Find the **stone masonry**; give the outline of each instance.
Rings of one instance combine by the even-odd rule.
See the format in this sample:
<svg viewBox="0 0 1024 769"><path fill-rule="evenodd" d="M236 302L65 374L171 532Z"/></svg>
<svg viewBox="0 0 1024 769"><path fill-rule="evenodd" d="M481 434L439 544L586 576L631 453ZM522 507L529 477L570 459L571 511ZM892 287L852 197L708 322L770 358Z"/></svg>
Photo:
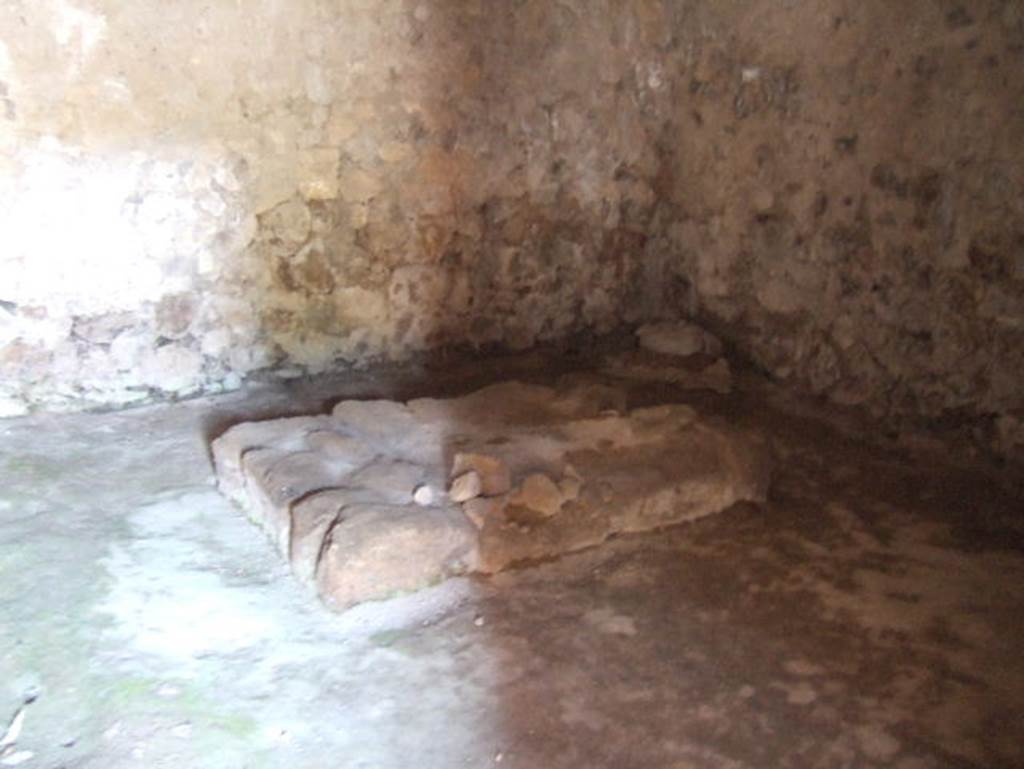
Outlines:
<svg viewBox="0 0 1024 769"><path fill-rule="evenodd" d="M756 0L529 0L513 3L362 0L227 3L82 0L13 0L0 7L0 137L0 414L127 403L229 389L256 373L285 377L393 360L450 346L521 348L573 334L662 319L695 318L776 378L887 418L908 417L971 425L1007 453L1024 444L1024 7L1010 0L827 0L814 4Z"/></svg>
<svg viewBox="0 0 1024 769"><path fill-rule="evenodd" d="M511 383L495 385L460 398L396 401L343 401L328 415L244 423L230 429L212 444L219 487L268 533L299 579L315 587L326 604L338 611L365 600L380 599L425 587L454 575L497 572L509 566L597 545L614 533L643 531L704 516L741 501L765 501L769 476L769 449L763 437L700 416L689 406L672 405L626 410L624 390L592 381L569 380L557 388Z"/></svg>

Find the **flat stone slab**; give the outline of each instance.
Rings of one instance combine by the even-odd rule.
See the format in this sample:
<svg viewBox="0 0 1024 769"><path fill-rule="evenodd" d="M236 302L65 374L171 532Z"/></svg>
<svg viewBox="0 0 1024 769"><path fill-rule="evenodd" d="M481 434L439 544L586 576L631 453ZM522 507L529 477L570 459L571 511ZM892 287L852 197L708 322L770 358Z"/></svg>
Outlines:
<svg viewBox="0 0 1024 769"><path fill-rule="evenodd" d="M555 556L599 544L615 533L644 531L716 513L740 501L764 501L769 479L769 448L762 437L701 416L686 405L668 405L627 411L624 391L601 384L575 382L556 388L509 382L454 399L342 401L331 414L246 423L231 428L212 445L219 488L268 533L300 579L315 588L328 607L341 610L355 604L419 589L455 575L496 572L518 563Z"/></svg>

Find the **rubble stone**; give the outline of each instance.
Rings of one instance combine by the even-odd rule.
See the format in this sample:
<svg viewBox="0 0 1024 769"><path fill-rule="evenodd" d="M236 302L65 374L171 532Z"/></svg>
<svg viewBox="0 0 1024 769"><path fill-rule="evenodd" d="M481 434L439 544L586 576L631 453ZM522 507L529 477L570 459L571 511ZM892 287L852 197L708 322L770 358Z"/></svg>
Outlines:
<svg viewBox="0 0 1024 769"><path fill-rule="evenodd" d="M511 488L511 479L508 467L500 458L484 454L459 452L455 454L453 462L452 476L457 477L469 471L475 472L480 477L480 489L479 494L486 496L497 496L508 493Z"/></svg>
<svg viewBox="0 0 1024 769"><path fill-rule="evenodd" d="M717 338L695 324L684 322L662 322L641 326L637 331L637 337L642 348L660 354L684 357L703 353L717 358L722 352L721 344Z"/></svg>
<svg viewBox="0 0 1024 769"><path fill-rule="evenodd" d="M481 495L483 488L482 480L479 474L474 470L469 470L456 477L453 481L449 492L449 496L452 501L459 503L468 501Z"/></svg>
<svg viewBox="0 0 1024 769"><path fill-rule="evenodd" d="M524 479L516 490L509 496L508 504L521 506L540 513L545 516L553 516L560 510L565 499L559 486L544 473L532 473Z"/></svg>

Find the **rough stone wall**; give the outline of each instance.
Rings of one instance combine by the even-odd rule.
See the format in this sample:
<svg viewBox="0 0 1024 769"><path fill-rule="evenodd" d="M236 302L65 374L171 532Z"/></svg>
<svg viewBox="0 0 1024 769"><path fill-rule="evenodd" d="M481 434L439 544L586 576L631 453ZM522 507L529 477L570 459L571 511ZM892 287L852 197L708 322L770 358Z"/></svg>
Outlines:
<svg viewBox="0 0 1024 769"><path fill-rule="evenodd" d="M650 52L670 35L657 3L443 0L253 0L245 3L88 0L8 0L0 9L0 372L0 412L128 402L235 386L249 372L271 370L287 375L401 357L450 344L526 346L585 328L601 331L652 313L645 249L655 208L652 184L658 165L653 136L669 112L666 84Z"/></svg>
<svg viewBox="0 0 1024 769"><path fill-rule="evenodd" d="M676 305L699 317L774 374L845 403L866 404L878 414L989 421L990 436L1005 450L1024 443L1024 154L1024 5L1014 0L868 0L803 3L756 0L752 2L705 2L678 18L677 34L686 52L670 76L676 108L666 149L660 248L670 257Z"/></svg>
<svg viewBox="0 0 1024 769"><path fill-rule="evenodd" d="M526 346L586 328L601 331L657 315L695 316L779 378L881 414L986 419L1004 449L1024 438L1024 6L1015 0L713 0L255 0L245 3L82 0L8 0L0 15L0 413L95 403L110 404L233 386L249 372L271 370L286 375L391 359L450 344Z"/></svg>

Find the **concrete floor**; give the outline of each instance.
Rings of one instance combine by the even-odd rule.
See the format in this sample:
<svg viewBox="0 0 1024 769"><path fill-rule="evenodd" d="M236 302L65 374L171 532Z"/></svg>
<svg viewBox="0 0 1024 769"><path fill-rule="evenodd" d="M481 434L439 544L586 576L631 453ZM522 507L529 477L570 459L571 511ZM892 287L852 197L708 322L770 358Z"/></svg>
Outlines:
<svg viewBox="0 0 1024 769"><path fill-rule="evenodd" d="M915 457L857 438L753 384L734 397L694 396L699 405L763 427L775 437L779 467L770 505L740 508L671 530L617 539L604 547L488 580L455 580L415 596L330 616L294 581L262 535L214 491L206 447L210 437L240 419L318 410L341 394L405 395L465 391L503 375L544 380L555 368L529 356L479 369L407 370L302 384L253 386L240 393L118 413L34 417L0 422L0 721L30 699L17 749L33 752L25 767L329 767L718 768L893 766L902 769L1024 767L1024 504L1004 473L944 465L935 455ZM638 388L635 403L680 397L668 388Z"/></svg>

